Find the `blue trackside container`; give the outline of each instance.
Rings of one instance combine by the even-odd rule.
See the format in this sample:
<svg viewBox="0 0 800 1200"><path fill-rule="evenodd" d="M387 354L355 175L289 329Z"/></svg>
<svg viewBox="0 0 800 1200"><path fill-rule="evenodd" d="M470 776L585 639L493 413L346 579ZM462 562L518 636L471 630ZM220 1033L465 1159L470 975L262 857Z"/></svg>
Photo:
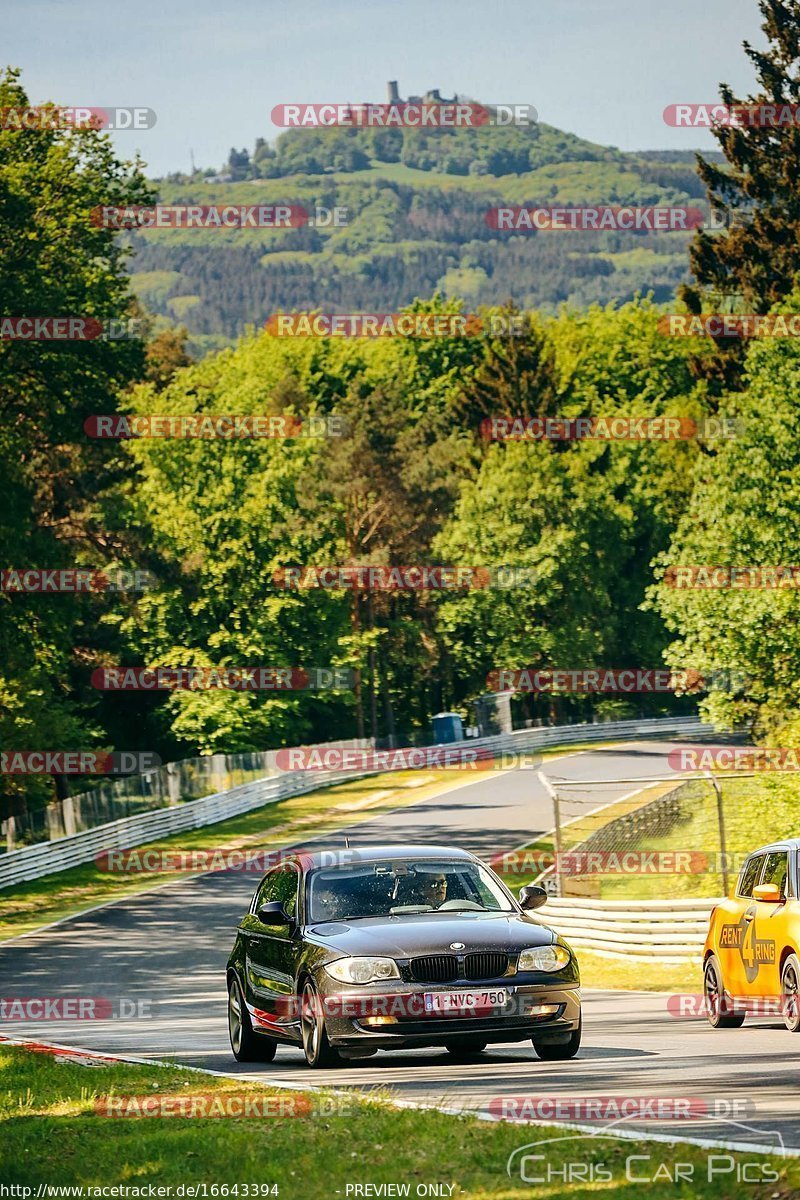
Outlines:
<svg viewBox="0 0 800 1200"><path fill-rule="evenodd" d="M463 723L461 717L456 713L441 713L432 716L433 735L435 744L444 744L458 742L464 739Z"/></svg>

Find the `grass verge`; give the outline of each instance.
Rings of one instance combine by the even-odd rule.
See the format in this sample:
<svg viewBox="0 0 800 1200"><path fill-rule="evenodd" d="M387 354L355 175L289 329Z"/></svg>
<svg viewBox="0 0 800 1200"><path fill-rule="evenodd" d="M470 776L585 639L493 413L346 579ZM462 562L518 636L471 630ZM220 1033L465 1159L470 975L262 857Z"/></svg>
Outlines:
<svg viewBox="0 0 800 1200"><path fill-rule="evenodd" d="M613 958L577 947L576 952L580 966L581 986L586 989L616 989L636 991L675 993L702 993L702 971L698 962L687 959L680 963L643 962L634 958L626 957Z"/></svg>
<svg viewBox="0 0 800 1200"><path fill-rule="evenodd" d="M0 1177L4 1184L30 1188L34 1197L40 1185L131 1188L127 1196L146 1195L150 1185L173 1189L206 1184L205 1196L279 1196L286 1200L390 1194L505 1200L522 1196L538 1200L598 1193L615 1200L641 1193L629 1176L654 1179L646 1187L649 1200L735 1196L735 1169L708 1181L710 1151L688 1146L579 1136L529 1150L545 1159L527 1164L528 1175L551 1176L552 1182L534 1183L521 1180L517 1156L511 1176L506 1172L509 1154L528 1143L566 1136L567 1129L488 1122L431 1111L400 1109L353 1097L273 1091L253 1083L134 1064L120 1064L94 1069L16 1048L0 1047ZM147 1097L149 1102L212 1103L218 1113L230 1108L234 1095L265 1106L272 1096L272 1111L305 1113L298 1116L218 1117L109 1117L97 1114L111 1096L120 1111L121 1097ZM751 1164L768 1182L747 1185L752 1198L793 1196L800 1185L800 1162L735 1151L730 1158ZM601 1179L576 1186L562 1182L569 1163L579 1163ZM670 1177L677 1162L691 1166L691 1181L676 1185ZM375 1190L383 1183L406 1189L392 1192ZM439 1191L418 1191L421 1186L439 1185ZM651 1156L629 1164L631 1155Z"/></svg>

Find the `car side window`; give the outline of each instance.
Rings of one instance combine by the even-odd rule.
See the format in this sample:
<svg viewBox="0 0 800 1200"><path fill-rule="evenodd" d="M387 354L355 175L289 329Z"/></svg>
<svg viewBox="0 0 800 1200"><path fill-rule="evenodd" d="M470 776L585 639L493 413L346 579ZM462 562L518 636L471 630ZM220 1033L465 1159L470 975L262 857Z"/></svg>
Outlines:
<svg viewBox="0 0 800 1200"><path fill-rule="evenodd" d="M277 899L276 890L276 873L272 872L263 879L257 890L252 903L252 912L256 912L261 905Z"/></svg>
<svg viewBox="0 0 800 1200"><path fill-rule="evenodd" d="M299 874L294 868L285 867L280 869L275 873L278 877L276 898L282 902L285 910L290 916L295 917L297 909Z"/></svg>
<svg viewBox="0 0 800 1200"><path fill-rule="evenodd" d="M770 853L767 857L764 873L761 884L774 884L779 887L781 896L786 896L788 871L788 856L786 851Z"/></svg>
<svg viewBox="0 0 800 1200"><path fill-rule="evenodd" d="M268 874L260 885L253 903L252 910L254 914L262 904L274 901L281 901L288 915L294 916L297 908L298 880L298 873L293 867L279 867Z"/></svg>
<svg viewBox="0 0 800 1200"><path fill-rule="evenodd" d="M758 880L760 875L765 856L755 856L748 860L743 870L737 892L737 895L741 897L751 897L753 888Z"/></svg>

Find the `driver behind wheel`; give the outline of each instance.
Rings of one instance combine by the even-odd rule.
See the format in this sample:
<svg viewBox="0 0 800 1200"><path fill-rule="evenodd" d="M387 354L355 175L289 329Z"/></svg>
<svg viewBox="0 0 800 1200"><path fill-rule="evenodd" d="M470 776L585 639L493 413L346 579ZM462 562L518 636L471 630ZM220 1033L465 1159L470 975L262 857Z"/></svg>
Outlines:
<svg viewBox="0 0 800 1200"><path fill-rule="evenodd" d="M439 908L445 901L447 897L447 878L442 871L427 873L420 873L417 878L414 890L419 903L429 904L434 908Z"/></svg>

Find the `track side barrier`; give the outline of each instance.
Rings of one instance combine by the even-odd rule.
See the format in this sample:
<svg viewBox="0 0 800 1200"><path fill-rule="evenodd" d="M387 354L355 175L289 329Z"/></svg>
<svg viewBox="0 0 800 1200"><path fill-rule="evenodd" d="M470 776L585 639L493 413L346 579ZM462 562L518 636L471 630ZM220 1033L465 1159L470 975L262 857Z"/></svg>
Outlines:
<svg viewBox="0 0 800 1200"><path fill-rule="evenodd" d="M543 922L551 926L577 949L584 948L607 955L666 963L682 961L687 958L700 959L712 908L721 899L688 899L633 901L607 901L569 897L549 899L541 914Z"/></svg>
<svg viewBox="0 0 800 1200"><path fill-rule="evenodd" d="M308 770L274 775L192 801L119 819L92 829L14 850L0 856L0 889L36 879L90 862L104 851L127 849L219 822L269 804L379 772L323 771ZM714 729L696 717L678 717L533 728L481 739L469 739L464 745L499 755L539 750L577 743L677 736L692 737L710 734Z"/></svg>

